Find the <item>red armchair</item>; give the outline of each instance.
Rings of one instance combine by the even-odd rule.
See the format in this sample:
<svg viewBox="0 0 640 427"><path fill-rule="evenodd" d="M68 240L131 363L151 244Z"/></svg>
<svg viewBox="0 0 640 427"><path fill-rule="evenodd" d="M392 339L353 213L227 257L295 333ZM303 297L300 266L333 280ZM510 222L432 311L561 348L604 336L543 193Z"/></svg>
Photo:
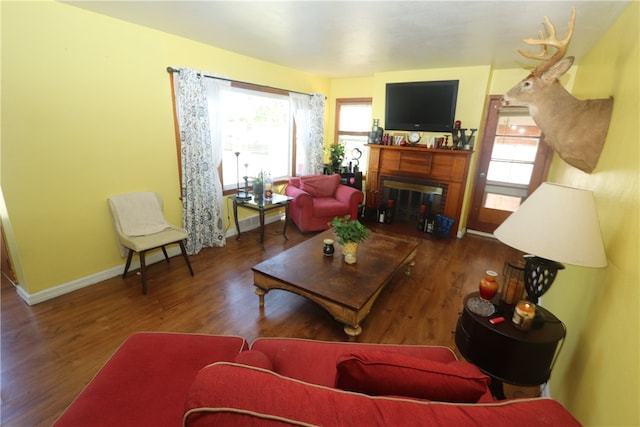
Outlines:
<svg viewBox="0 0 640 427"><path fill-rule="evenodd" d="M284 193L293 198L289 206L289 215L300 231L305 232L325 230L329 228L328 222L337 216L344 216L348 214L353 218L358 218L358 207L362 202L364 198L363 192L355 188L340 184L340 174L331 175L310 175L299 177L291 177Z"/></svg>

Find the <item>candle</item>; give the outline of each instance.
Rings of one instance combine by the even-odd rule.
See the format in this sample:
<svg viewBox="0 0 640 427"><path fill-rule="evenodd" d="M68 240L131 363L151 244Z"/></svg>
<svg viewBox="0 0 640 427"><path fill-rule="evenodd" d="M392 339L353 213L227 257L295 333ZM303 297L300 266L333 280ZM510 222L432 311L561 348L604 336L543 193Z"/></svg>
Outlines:
<svg viewBox="0 0 640 427"><path fill-rule="evenodd" d="M512 321L516 328L523 330L530 330L535 314L536 307L533 303L526 301L519 301L514 310Z"/></svg>

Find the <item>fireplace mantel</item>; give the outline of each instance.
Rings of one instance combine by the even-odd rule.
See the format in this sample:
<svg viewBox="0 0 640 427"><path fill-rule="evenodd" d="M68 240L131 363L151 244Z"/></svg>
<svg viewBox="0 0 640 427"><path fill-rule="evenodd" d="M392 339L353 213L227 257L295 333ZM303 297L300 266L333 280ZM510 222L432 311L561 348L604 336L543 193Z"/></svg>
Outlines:
<svg viewBox="0 0 640 427"><path fill-rule="evenodd" d="M464 194L472 151L466 150L454 150L430 149L423 146L391 146L367 144L370 151L366 184L367 188L366 207L375 210L381 202L382 182L383 178L391 178L409 180L414 182L435 183L441 184L447 188L446 200L442 213L456 221L454 228L459 229Z"/></svg>

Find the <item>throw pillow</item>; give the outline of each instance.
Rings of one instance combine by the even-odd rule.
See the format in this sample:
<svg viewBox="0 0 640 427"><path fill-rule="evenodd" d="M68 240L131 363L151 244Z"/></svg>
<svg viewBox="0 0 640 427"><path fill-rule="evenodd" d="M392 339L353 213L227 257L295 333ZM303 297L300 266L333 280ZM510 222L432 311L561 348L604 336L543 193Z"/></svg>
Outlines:
<svg viewBox="0 0 640 427"><path fill-rule="evenodd" d="M273 365L270 359L263 353L259 351L255 350L248 350L240 352L235 358L233 363L236 363L251 366L261 368L268 370L273 371Z"/></svg>
<svg viewBox="0 0 640 427"><path fill-rule="evenodd" d="M360 351L346 354L338 358L336 388L371 395L403 396L436 401L463 403L475 403L487 392L490 379L472 364L456 361L445 363L384 351Z"/></svg>
<svg viewBox="0 0 640 427"><path fill-rule="evenodd" d="M329 197L334 195L341 179L339 174L335 174L331 175L313 175L302 177L301 189L309 194L313 197Z"/></svg>

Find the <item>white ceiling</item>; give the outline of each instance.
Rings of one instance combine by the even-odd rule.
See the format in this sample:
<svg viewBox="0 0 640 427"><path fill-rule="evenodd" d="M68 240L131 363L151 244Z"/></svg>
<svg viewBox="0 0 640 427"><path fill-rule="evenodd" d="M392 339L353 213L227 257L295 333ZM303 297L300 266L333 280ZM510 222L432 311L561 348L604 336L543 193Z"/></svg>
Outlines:
<svg viewBox="0 0 640 427"><path fill-rule="evenodd" d="M574 55L577 63L605 33L629 1L426 1L303 1L125 1L63 1L71 5L273 63L327 77L370 76L377 72L482 65L490 64L496 69L530 67L536 64L520 56L515 48L528 48L520 39L538 36L547 15L556 27L559 39L565 34L573 5L577 9L576 27L567 55Z"/></svg>

